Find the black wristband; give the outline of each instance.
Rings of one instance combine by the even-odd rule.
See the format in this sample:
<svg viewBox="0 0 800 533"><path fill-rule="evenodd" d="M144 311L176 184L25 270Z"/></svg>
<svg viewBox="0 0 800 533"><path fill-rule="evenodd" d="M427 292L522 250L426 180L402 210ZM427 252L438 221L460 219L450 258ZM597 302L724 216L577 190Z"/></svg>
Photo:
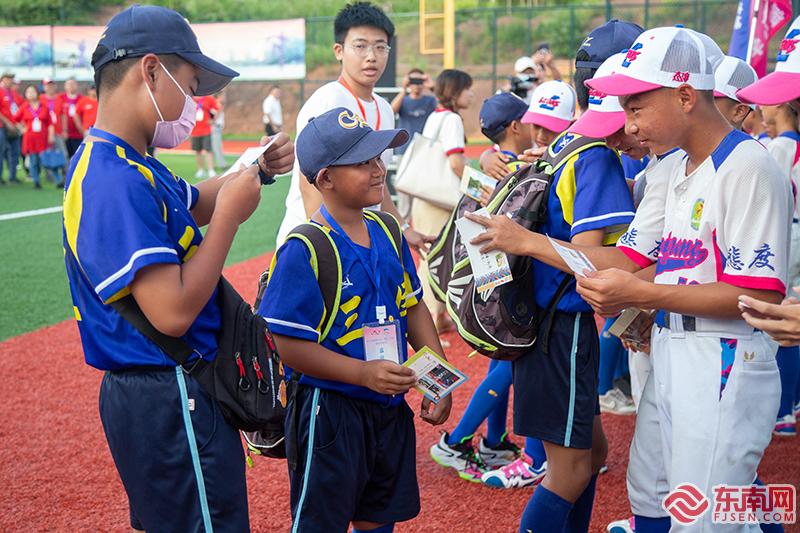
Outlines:
<svg viewBox="0 0 800 533"><path fill-rule="evenodd" d="M258 165L258 173L260 181L262 185L270 185L276 182L273 175L269 175L262 169L260 165Z"/></svg>

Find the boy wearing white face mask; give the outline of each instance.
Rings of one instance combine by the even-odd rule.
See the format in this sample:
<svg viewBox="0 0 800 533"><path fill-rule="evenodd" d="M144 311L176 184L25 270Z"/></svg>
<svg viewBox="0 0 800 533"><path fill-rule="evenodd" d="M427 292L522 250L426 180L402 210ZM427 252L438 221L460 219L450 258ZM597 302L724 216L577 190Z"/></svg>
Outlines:
<svg viewBox="0 0 800 533"><path fill-rule="evenodd" d="M288 171L293 163L293 147L283 133L255 166L219 180L215 179L191 186L145 152L149 146L171 148L187 139L195 123L196 105L190 96L214 94L238 74L202 54L188 22L175 11L155 6L134 6L116 15L108 24L92 58L99 98L97 121L71 161L65 189L63 227L65 260L75 313L87 364L106 372L100 390L100 415L110 450L129 499L132 528L150 531L245 531L249 529L243 454L238 432L224 420L215 401L202 391L197 381L144 336L108 304L130 293L151 324L163 334L184 339L207 362L215 358L221 313L216 298L216 285L237 227L256 209L260 195L259 173L264 177ZM199 231L206 224L205 238Z"/></svg>

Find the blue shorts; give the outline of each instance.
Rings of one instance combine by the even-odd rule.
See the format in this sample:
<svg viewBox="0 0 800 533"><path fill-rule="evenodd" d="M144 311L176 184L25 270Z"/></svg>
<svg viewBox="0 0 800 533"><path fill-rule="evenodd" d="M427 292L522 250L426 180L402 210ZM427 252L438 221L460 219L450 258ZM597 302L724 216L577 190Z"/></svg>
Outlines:
<svg viewBox="0 0 800 533"><path fill-rule="evenodd" d="M599 340L593 313L573 313L556 311L549 331L546 354L544 341L547 323L540 325L536 343L533 350L513 362L514 408L514 432L520 435L536 438L562 446L583 449L591 449L594 417L600 414L598 396Z"/></svg>
<svg viewBox="0 0 800 533"><path fill-rule="evenodd" d="M224 420L217 404L208 397L195 380L178 369L142 369L106 373L100 388L100 415L110 450L129 500L132 527L152 533L163 532L197 532L213 530L217 532L248 532L249 528L244 457L240 434Z"/></svg>
<svg viewBox="0 0 800 533"><path fill-rule="evenodd" d="M416 517L421 509L416 472L416 439L413 413L405 401L393 407L386 407L374 402L349 398L341 394L312 387L300 386L288 405L287 422L296 415L297 433L295 442L298 458L296 470L290 471L292 532L346 532L351 521L367 521L381 524L405 521Z"/></svg>

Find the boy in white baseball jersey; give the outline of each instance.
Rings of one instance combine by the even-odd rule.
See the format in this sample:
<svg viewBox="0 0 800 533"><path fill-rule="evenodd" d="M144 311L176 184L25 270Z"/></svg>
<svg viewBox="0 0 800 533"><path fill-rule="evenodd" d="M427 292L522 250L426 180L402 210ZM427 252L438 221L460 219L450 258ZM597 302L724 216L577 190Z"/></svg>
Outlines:
<svg viewBox="0 0 800 533"><path fill-rule="evenodd" d="M296 131L298 136L311 118L337 107L344 107L359 115L376 131L393 129L395 124L394 113L388 101L373 92L375 85L385 70L391 47L389 43L394 35L395 29L391 21L380 8L367 2L355 2L345 6L337 15L334 21L334 54L342 66L340 78L317 89L302 106L296 121ZM291 184L286 199L286 212L278 232L276 246L281 247L290 231L308 219L321 204L321 195L302 175L296 162L292 172ZM404 235L413 249L423 246L426 239L406 224L398 212L385 188L384 198L380 205L381 209L388 212L400 221ZM387 149L381 157L386 165L391 161L392 149Z"/></svg>
<svg viewBox="0 0 800 533"><path fill-rule="evenodd" d="M644 243L660 238L654 284L613 268L578 280L579 294L604 314L614 313L628 306L659 310L652 340L653 374L664 464L670 489L690 482L711 499L716 484L749 485L769 440L779 400L778 377L774 345L760 332L738 319L738 295L746 294L777 303L785 294L792 202L787 181L764 148L748 136L732 128L713 104L714 67L698 34L680 28L658 28L642 34L612 75L586 82L594 90L619 96L627 115L627 129L656 152L678 145L688 154L671 176L664 213L664 227L660 235L644 235L637 221L654 216L640 209L628 233L638 233L620 249L642 266L652 263ZM673 520L672 529L711 530L710 512L688 527ZM757 530L759 526L743 524L728 530Z"/></svg>

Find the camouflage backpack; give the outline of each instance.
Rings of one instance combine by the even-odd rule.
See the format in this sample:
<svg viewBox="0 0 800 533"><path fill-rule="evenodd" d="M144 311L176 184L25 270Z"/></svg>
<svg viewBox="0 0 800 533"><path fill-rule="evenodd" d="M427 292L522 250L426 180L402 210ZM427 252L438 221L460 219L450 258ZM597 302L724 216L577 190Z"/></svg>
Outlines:
<svg viewBox="0 0 800 533"><path fill-rule="evenodd" d="M552 316L552 311L572 278L566 277L546 310L538 307L535 300L533 262L530 257L508 256L513 277L513 281L481 293L477 292L466 250L455 227L455 220L480 207L474 200L466 197L460 200L450 218L432 247L428 256L430 285L436 296L446 304L450 316L454 321L462 338L478 352L495 359L513 360L530 350L535 343L538 326L541 321ZM548 198L554 173L571 158L594 146L606 146L604 142L565 132L555 140L541 159L512 173L499 182L485 209L491 214L508 216L527 229L537 231L546 219Z"/></svg>

